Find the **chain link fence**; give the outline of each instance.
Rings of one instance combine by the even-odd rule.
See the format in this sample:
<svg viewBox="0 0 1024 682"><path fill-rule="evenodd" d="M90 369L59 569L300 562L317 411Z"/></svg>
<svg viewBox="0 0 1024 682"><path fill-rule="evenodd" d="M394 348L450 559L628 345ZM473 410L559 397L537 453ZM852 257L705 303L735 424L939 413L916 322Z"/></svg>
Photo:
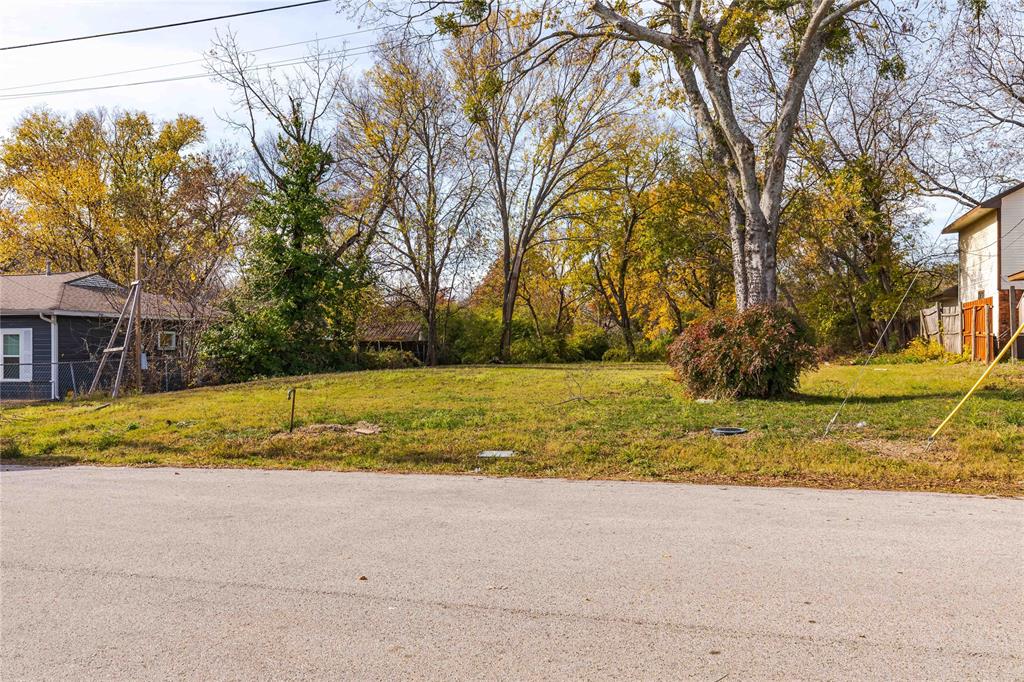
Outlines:
<svg viewBox="0 0 1024 682"><path fill-rule="evenodd" d="M74 361L19 363L4 362L3 367L3 377L0 381L0 402L8 404L59 399L74 399L88 394L100 365L100 360L74 360ZM142 388L144 394L179 390L203 384L202 375L193 364L176 357L156 357L143 361ZM109 393L112 389L117 376L118 358L111 358L104 366L96 386L96 392ZM134 363L131 358L126 358L121 381L121 395L137 391Z"/></svg>

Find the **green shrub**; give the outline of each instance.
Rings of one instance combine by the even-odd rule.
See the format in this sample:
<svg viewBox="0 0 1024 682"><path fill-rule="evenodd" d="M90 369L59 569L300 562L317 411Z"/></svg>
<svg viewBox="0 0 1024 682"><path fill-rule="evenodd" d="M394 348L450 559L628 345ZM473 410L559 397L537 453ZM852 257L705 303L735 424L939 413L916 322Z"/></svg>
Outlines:
<svg viewBox="0 0 1024 682"><path fill-rule="evenodd" d="M601 360L610 347L610 340L606 331L598 327L582 327L574 330L568 339L567 360L576 361L596 361Z"/></svg>
<svg viewBox="0 0 1024 682"><path fill-rule="evenodd" d="M950 353L938 342L934 340L927 341L921 338L914 338L903 351L898 353L906 363L921 363L931 361L940 361L954 363L965 360L962 355Z"/></svg>
<svg viewBox="0 0 1024 682"><path fill-rule="evenodd" d="M386 348L378 351L366 351L360 354L359 361L360 366L370 369L401 369L419 367L422 363L412 352L391 348Z"/></svg>
<svg viewBox="0 0 1024 682"><path fill-rule="evenodd" d="M483 310L467 307L461 307L453 309L445 325L445 346L444 363L483 364L490 362L497 356L501 335L500 310Z"/></svg>
<svg viewBox="0 0 1024 682"><path fill-rule="evenodd" d="M939 342L933 340L927 341L921 338L914 338L902 351L880 353L870 358L866 364L918 364L928 362L942 362L948 364L954 364L971 361L969 352L958 354L948 352ZM850 360L850 364L859 364L865 361L861 358L854 358Z"/></svg>
<svg viewBox="0 0 1024 682"><path fill-rule="evenodd" d="M614 347L608 349L601 358L603 362L628 362L629 360L628 350L624 347Z"/></svg>
<svg viewBox="0 0 1024 682"><path fill-rule="evenodd" d="M668 347L673 340L669 337L665 337L649 341L645 340L636 345L636 361L649 362L664 361L667 359Z"/></svg>
<svg viewBox="0 0 1024 682"><path fill-rule="evenodd" d="M657 339L653 341L642 340L635 343L635 356L631 359L625 346L615 346L606 350L600 359L605 362L650 362L665 361L667 352L668 340Z"/></svg>
<svg viewBox="0 0 1024 682"><path fill-rule="evenodd" d="M768 398L787 394L796 388L801 372L817 365L816 354L809 330L790 312L778 306L757 306L740 313L717 313L692 323L669 348L669 361L676 374L694 395L704 397Z"/></svg>

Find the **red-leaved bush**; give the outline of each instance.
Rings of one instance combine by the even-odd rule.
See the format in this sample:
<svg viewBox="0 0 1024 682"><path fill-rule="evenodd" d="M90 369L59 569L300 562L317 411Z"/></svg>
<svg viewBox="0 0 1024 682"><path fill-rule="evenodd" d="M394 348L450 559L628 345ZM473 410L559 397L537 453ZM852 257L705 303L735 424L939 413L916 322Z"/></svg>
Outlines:
<svg viewBox="0 0 1024 682"><path fill-rule="evenodd" d="M776 306L757 306L741 312L716 313L691 323L669 348L669 362L678 377L696 397L766 398L784 395L796 389L801 372L817 365L816 350L809 331L791 312Z"/></svg>

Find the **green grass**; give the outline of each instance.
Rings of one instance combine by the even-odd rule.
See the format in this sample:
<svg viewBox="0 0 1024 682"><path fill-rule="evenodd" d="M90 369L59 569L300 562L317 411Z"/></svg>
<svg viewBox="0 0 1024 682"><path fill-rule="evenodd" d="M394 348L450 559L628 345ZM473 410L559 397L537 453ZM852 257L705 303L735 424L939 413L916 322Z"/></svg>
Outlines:
<svg viewBox="0 0 1024 682"><path fill-rule="evenodd" d="M94 464L332 469L687 481L744 484L930 490L1024 495L1024 366L1001 366L930 449L925 450L927 436L984 369L978 364L933 364L869 366L831 437L821 435L860 368L832 365L805 376L799 394L786 400L721 401L707 405L690 400L664 364L502 367L460 367L320 375L128 398L101 409L102 400L7 408L0 422L3 461L27 464L89 463ZM287 436L289 404L285 394L290 386L298 387L296 426L374 422L383 428L379 435L302 431ZM729 438L710 437L709 428L720 424L749 428L749 435ZM480 460L475 455L483 449L514 449L518 455L510 460Z"/></svg>

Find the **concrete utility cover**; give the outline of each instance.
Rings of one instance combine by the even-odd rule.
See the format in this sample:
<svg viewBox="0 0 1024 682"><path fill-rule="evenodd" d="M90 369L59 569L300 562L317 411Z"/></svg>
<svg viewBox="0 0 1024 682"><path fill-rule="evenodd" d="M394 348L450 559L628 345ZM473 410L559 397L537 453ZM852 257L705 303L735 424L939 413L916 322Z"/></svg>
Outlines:
<svg viewBox="0 0 1024 682"><path fill-rule="evenodd" d="M514 451L510 450L487 450L479 453L478 457L483 458L510 458L514 455Z"/></svg>

